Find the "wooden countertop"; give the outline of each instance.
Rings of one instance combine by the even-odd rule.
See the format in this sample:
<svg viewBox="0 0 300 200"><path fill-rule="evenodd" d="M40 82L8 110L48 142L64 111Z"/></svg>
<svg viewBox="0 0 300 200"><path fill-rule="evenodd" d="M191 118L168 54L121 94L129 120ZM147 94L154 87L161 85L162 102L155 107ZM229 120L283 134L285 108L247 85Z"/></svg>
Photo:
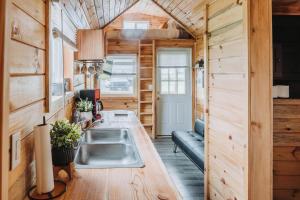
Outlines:
<svg viewBox="0 0 300 200"><path fill-rule="evenodd" d="M120 117L115 118L112 111L107 111L103 113L105 122L100 126L104 128L130 128L133 134L142 158L145 164L145 168L125 168L103 169L76 169L76 175L71 182L68 183L66 194L60 199L67 200L73 199L80 200L91 200L112 199L129 200L133 199L137 200L148 199L170 199L168 200L182 199L179 193L170 178L151 140L133 112L129 112L129 116L127 119ZM169 152L173 152L171 148Z"/></svg>

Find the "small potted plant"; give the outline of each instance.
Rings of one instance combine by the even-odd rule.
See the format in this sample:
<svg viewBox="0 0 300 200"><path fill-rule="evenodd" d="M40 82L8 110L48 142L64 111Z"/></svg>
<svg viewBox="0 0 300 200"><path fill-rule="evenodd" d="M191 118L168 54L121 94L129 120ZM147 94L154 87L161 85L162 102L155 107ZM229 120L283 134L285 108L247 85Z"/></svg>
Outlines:
<svg viewBox="0 0 300 200"><path fill-rule="evenodd" d="M80 113L80 118L83 120L92 120L93 116L92 112L93 108L93 106L92 102L87 100L88 99L84 100L80 99L80 100L76 105L77 109Z"/></svg>
<svg viewBox="0 0 300 200"><path fill-rule="evenodd" d="M50 133L52 148L52 157L53 165L58 166L65 166L72 162L73 162L75 153L75 148L78 144L78 142L81 136L81 131L80 126L76 125L77 124L72 124L67 120L59 120L52 124L52 130L51 128Z"/></svg>

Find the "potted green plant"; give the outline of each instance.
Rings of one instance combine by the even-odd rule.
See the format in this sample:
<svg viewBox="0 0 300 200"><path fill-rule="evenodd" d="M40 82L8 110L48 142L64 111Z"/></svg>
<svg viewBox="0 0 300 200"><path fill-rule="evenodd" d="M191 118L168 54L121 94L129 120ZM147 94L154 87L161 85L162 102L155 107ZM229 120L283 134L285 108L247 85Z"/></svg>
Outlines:
<svg viewBox="0 0 300 200"><path fill-rule="evenodd" d="M53 165L58 166L65 166L72 162L73 162L75 153L75 145L76 147L81 136L81 131L80 126L72 123L72 124L67 120L59 120L52 124L51 123L52 128L50 131L51 142L52 146L52 157Z"/></svg>
<svg viewBox="0 0 300 200"><path fill-rule="evenodd" d="M77 109L80 113L80 118L83 120L92 120L93 116L92 112L93 108L93 106L92 102L87 100L88 99L84 100L80 99L80 100L76 105Z"/></svg>

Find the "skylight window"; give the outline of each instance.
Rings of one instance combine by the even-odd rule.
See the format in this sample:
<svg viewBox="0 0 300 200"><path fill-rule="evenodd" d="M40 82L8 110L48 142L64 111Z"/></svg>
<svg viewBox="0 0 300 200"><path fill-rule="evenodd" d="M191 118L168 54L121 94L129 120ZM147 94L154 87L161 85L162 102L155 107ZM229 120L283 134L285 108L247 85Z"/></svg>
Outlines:
<svg viewBox="0 0 300 200"><path fill-rule="evenodd" d="M149 29L149 25L150 25L149 21L124 21L123 24L123 29L142 29L144 30Z"/></svg>

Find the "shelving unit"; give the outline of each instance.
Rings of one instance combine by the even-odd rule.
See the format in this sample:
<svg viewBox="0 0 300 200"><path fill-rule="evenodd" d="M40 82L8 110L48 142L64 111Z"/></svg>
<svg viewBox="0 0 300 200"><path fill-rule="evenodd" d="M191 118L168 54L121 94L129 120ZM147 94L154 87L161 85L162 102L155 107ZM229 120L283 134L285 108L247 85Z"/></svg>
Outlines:
<svg viewBox="0 0 300 200"><path fill-rule="evenodd" d="M141 40L139 43L139 90L138 105L139 103L138 110L138 115L141 122L147 132L151 138L155 138L155 40Z"/></svg>

